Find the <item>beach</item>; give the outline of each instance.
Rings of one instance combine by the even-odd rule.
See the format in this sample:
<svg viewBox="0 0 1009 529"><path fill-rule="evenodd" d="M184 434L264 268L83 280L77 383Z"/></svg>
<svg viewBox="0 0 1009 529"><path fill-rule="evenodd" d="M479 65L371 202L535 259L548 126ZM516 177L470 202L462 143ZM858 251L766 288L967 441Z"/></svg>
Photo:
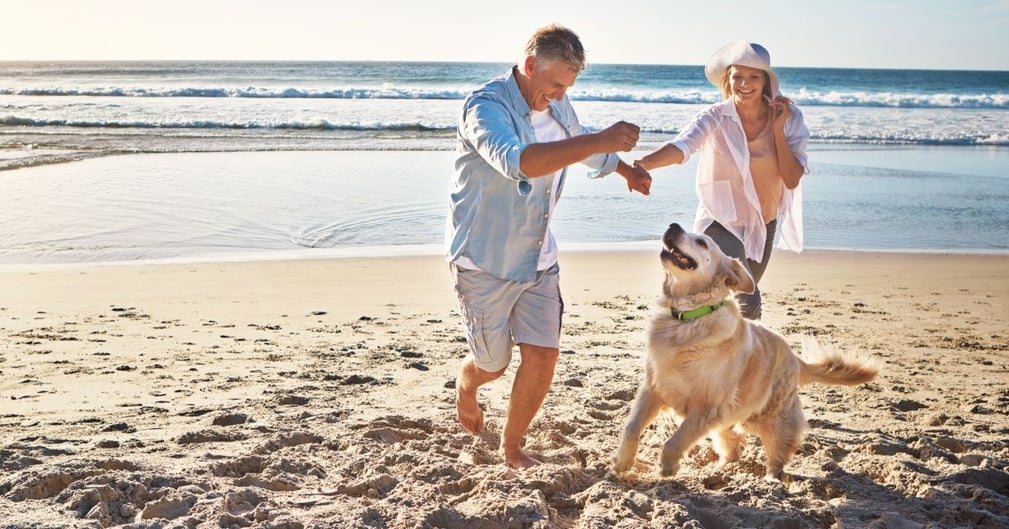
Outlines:
<svg viewBox="0 0 1009 529"><path fill-rule="evenodd" d="M454 376L466 348L447 266L439 256L418 256L115 264L23 265L0 270L0 528L190 527L312 528L316 527L453 528L741 527L890 528L1007 527L1009 511L1009 255L812 251L796 254L777 251L761 285L765 298L764 322L795 346L805 335L881 362L878 380L858 387L807 386L799 390L811 427L781 484L763 481L763 455L758 441L750 437L741 461L717 469L709 440L702 440L673 479L658 475L658 450L676 426L665 416L644 434L638 464L625 476L612 475L609 464L642 372L645 330L662 281L656 249L615 252L562 251L561 274L566 307L561 357L550 394L528 433L526 448L546 463L523 472L506 468L496 450L515 363L504 377L480 390L489 428L475 437L463 431L454 418Z"/></svg>
<svg viewBox="0 0 1009 529"><path fill-rule="evenodd" d="M763 280L764 323L798 349L807 338L880 362L878 379L857 387L807 386L799 390L811 426L782 483L765 482L761 443L749 438L741 460L718 469L710 441L701 441L671 479L659 475L658 451L677 426L665 415L644 433L637 464L625 475L613 475L609 465L642 374L645 339L662 280L657 241L670 222L693 225L696 160L655 171L650 197L629 193L620 177L587 179L584 166L571 166L551 227L560 245L565 310L560 362L549 395L527 434L526 448L545 464L519 472L504 465L497 448L517 358L503 378L479 390L488 428L477 436L464 431L455 418L455 374L468 349L442 244L459 109L466 94L509 67L500 63L377 61L30 61L0 63L0 464L0 529L381 528L385 529L822 528L928 529L1009 527L1009 133L1006 126L1008 72L782 67L782 91L801 108L811 133L809 174L802 178L805 253L776 252ZM628 162L665 143L720 96L697 65L590 64L570 93L582 125L597 131L623 119L642 127L636 151L621 154Z"/></svg>

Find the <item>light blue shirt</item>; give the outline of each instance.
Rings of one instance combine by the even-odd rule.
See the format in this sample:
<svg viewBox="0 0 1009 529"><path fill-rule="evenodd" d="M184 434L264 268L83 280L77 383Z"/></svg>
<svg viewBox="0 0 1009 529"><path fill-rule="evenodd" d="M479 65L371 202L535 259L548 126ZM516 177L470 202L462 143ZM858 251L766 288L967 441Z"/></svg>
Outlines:
<svg viewBox="0 0 1009 529"><path fill-rule="evenodd" d="M535 278L542 245L546 243L549 224L551 190L556 187L559 200L567 168L558 173L559 183L555 186L549 182L534 194L530 178L520 171L520 156L528 144L536 142L529 106L519 89L513 70L474 91L465 101L457 130L456 161L450 190L446 237L448 261L453 261L463 256L485 272L506 280L529 281ZM562 100L550 102L549 110L570 137L591 132L580 124L566 95ZM593 169L588 176L594 178L605 176L616 169L618 158L615 154L596 154L580 162Z"/></svg>

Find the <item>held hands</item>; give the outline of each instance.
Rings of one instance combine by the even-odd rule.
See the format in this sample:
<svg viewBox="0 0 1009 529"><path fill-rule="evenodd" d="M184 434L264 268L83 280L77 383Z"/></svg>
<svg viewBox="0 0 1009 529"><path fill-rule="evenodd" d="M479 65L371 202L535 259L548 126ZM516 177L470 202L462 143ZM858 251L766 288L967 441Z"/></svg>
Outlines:
<svg viewBox="0 0 1009 529"><path fill-rule="evenodd" d="M650 186L652 182L652 176L643 168L636 165L632 166L620 160L617 166L617 172L625 178L629 192L636 191L644 195L650 195Z"/></svg>
<svg viewBox="0 0 1009 529"><path fill-rule="evenodd" d="M649 195L652 178L650 174L643 168L636 164L630 167L630 171L626 177L627 185L629 191L637 191L643 195Z"/></svg>
<svg viewBox="0 0 1009 529"><path fill-rule="evenodd" d="M626 152L632 150L635 146L639 138L640 129L636 124L620 121L597 133L601 146L598 152Z"/></svg>
<svg viewBox="0 0 1009 529"><path fill-rule="evenodd" d="M636 146L640 133L640 129L637 125L623 121L620 121L597 133L600 143L600 152L615 152L620 151L625 152L630 151ZM637 191L643 195L649 195L652 177L645 169L637 165L632 166L620 160L617 167L617 172L625 178L629 192Z"/></svg>

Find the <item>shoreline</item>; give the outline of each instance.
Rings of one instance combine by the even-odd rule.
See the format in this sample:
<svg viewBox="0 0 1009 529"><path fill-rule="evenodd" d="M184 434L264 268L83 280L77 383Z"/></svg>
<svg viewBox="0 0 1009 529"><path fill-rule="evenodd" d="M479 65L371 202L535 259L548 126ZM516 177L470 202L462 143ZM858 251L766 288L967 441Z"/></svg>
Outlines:
<svg viewBox="0 0 1009 529"><path fill-rule="evenodd" d="M0 267L42 264L120 262L138 260L161 262L440 254L444 235L445 195L450 179L451 151L315 152L200 153L123 156L0 173L10 193L1 203L0 226L4 227ZM821 250L999 254L1009 251L1009 239L1004 229L1008 149L859 147L857 151L832 146L816 153L805 190L806 248ZM618 178L589 180L573 174L566 184L564 201L558 207L554 230L563 250L631 248L659 237L669 223L691 224L696 207L692 167L688 164L656 170L652 197L629 194ZM376 177L390 184L377 195L368 182Z"/></svg>
<svg viewBox="0 0 1009 529"><path fill-rule="evenodd" d="M318 249L263 251L214 256L191 256L175 258L143 259L119 261L92 261L25 263L0 263L0 273L102 267L129 267L251 263L305 261L346 260L423 257L432 258L443 258L443 246L438 244L424 245L396 245ZM988 249L884 249L830 248L810 247L799 253L776 249L774 255L791 254L797 258L812 254L876 254L898 256L948 256L1009 257L1009 250ZM648 240L601 243L561 243L561 254L624 253L651 253L661 242L657 240Z"/></svg>
<svg viewBox="0 0 1009 529"><path fill-rule="evenodd" d="M180 129L175 134L168 130L166 135L151 137L149 129L118 129L113 132L82 134L64 132L40 134L28 132L8 132L0 128L0 173L42 166L64 164L115 156L153 154L239 153L246 152L302 152L403 151L407 152L452 151L454 130L440 130L404 136L401 131L359 131L347 130L290 132L262 130L244 131L228 130L226 135L202 133L198 130ZM821 140L810 140L809 152L882 151L896 149L936 149L1009 151L1009 144L1002 143L880 142ZM643 131L638 149L654 149L672 137L670 133ZM96 139L101 141L92 145Z"/></svg>

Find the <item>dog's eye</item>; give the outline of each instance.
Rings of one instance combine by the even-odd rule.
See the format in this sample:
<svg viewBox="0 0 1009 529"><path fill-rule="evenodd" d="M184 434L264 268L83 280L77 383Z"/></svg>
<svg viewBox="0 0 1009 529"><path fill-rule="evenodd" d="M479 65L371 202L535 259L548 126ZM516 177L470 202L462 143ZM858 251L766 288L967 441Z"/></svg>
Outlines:
<svg viewBox="0 0 1009 529"><path fill-rule="evenodd" d="M699 246L703 248L707 249L708 247L705 240L703 239L697 239L696 241Z"/></svg>

